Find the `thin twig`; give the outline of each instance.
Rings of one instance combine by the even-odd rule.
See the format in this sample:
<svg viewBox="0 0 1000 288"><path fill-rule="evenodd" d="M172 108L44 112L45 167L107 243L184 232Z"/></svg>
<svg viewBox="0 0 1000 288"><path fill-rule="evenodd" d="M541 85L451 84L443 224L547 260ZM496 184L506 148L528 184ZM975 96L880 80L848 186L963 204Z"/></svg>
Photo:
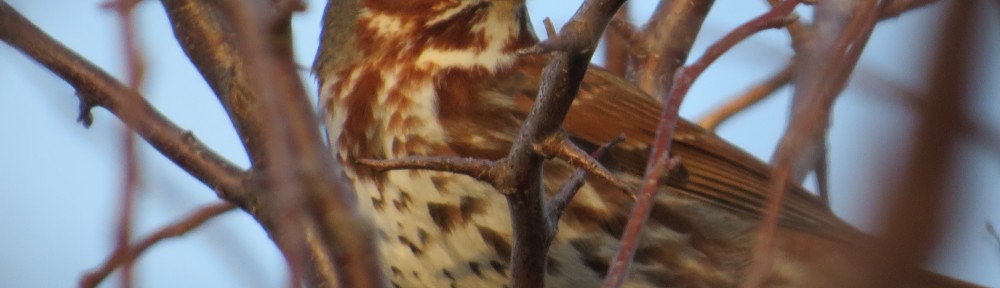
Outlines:
<svg viewBox="0 0 1000 288"><path fill-rule="evenodd" d="M985 228L992 239L995 243L996 244L1000 245L1000 234L994 226L989 220L985 224Z"/></svg>
<svg viewBox="0 0 1000 288"><path fill-rule="evenodd" d="M771 256L774 236L789 182L801 182L809 169L815 169L826 152L825 140L829 124L829 113L834 101L844 86L866 44L877 19L878 7L875 0L861 0L848 15L827 15L823 13L842 13L837 4L821 2L816 9L816 14L824 14L815 25L824 25L819 31L830 33L813 37L816 42L811 44L798 55L797 63L802 63L797 69L796 86L790 122L772 158L773 171L769 186L770 192L752 249L750 262L745 271L741 287L758 287L764 284L771 269ZM838 19L850 19L845 23Z"/></svg>
<svg viewBox="0 0 1000 288"><path fill-rule="evenodd" d="M127 249L131 238L132 222L139 183L139 167L135 135L128 127L122 127L123 178L121 203L116 234L115 238L117 249ZM137 2L132 0L119 0L113 5L121 23L122 44L124 50L127 75L127 85L134 91L140 91L144 73L144 62L138 48L132 12ZM134 285L133 274L134 262L127 258L122 262L121 287L130 288Z"/></svg>
<svg viewBox="0 0 1000 288"><path fill-rule="evenodd" d="M577 167L573 173L547 203L547 210L550 216L548 218L557 223L567 206L582 186L588 171L581 167ZM595 159L600 159L607 153L605 152L624 140L626 135L622 134L604 144L589 155Z"/></svg>
<svg viewBox="0 0 1000 288"><path fill-rule="evenodd" d="M236 206L227 202L221 202L201 208L184 218L170 225L161 228L137 243L127 246L119 247L95 270L86 274L81 278L80 285L81 288L88 288L95 287L114 271L116 267L132 262L136 259L152 246L170 238L181 236L194 229L199 227L207 221L217 216L236 208Z"/></svg>
<svg viewBox="0 0 1000 288"><path fill-rule="evenodd" d="M0 1L0 38L41 64L74 87L81 102L81 119L88 120L89 110L94 106L102 106L120 118L124 123L149 142L152 146L196 178L215 190L219 196L238 204L246 204L242 181L245 176L245 172L207 147L188 132L182 130L157 111L136 92L123 85L105 72L66 48L44 33L4 2Z"/></svg>
<svg viewBox="0 0 1000 288"><path fill-rule="evenodd" d="M705 69L729 49L756 32L786 24L790 20L786 17L800 1L790 0L743 24L709 47L705 54L694 63L678 72L662 109L652 152L650 154L638 199L630 215L617 252L609 266L609 270L602 287L608 288L621 287L625 280L637 247L639 233L647 220L653 204L653 199L668 168L670 146L678 118L679 108L690 87Z"/></svg>
<svg viewBox="0 0 1000 288"><path fill-rule="evenodd" d="M616 187L633 199L635 199L635 195L632 192L632 188L613 175L607 168L600 164L598 160L584 151L572 142L565 133L558 133L553 135L539 145L535 145L535 151L545 157L555 157L569 163L587 172L600 178Z"/></svg>
<svg viewBox="0 0 1000 288"><path fill-rule="evenodd" d="M791 79L793 69L793 65L788 65L780 71L758 84L748 90L741 95L734 97L721 106L716 108L711 112L699 121L699 125L710 131L715 131L719 125L729 119L734 115L758 103L789 83Z"/></svg>
<svg viewBox="0 0 1000 288"><path fill-rule="evenodd" d="M496 180L493 172L494 162L487 160L471 158L449 157L412 156L385 160L363 159L357 160L358 164L370 167L380 171L407 169L417 169L424 170L443 171L461 174L469 176L481 181L493 184Z"/></svg>

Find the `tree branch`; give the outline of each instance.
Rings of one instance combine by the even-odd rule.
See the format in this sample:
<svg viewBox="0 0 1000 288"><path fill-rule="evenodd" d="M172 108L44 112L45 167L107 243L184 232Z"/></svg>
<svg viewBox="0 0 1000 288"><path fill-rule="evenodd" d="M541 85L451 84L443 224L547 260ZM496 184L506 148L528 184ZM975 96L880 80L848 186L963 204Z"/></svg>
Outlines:
<svg viewBox="0 0 1000 288"><path fill-rule="evenodd" d="M710 112L699 121L699 125L710 131L715 131L720 124L729 119L736 114L758 103L789 83L792 77L793 65L788 65L780 71L754 86L741 95L734 97L719 107Z"/></svg>
<svg viewBox="0 0 1000 288"><path fill-rule="evenodd" d="M238 204L246 204L242 181L245 176L243 171L205 146L190 133L182 130L157 111L136 92L123 85L108 74L55 41L14 10L4 2L0 2L0 38L44 66L74 87L81 102L81 119L89 119L89 110L95 106L104 107L117 116L128 126L174 163L214 190L221 197Z"/></svg>
<svg viewBox="0 0 1000 288"><path fill-rule="evenodd" d="M506 192L513 226L513 240L511 286L516 287L543 287L546 267L546 253L555 233L556 225L545 210L542 176L542 158L533 148L558 132L586 72L593 52L605 28L625 0L591 0L585 2L556 38L540 43L542 47L555 45L561 48L543 70L543 80L535 101L516 140L507 156L499 161L499 173L497 189L502 192Z"/></svg>
<svg viewBox="0 0 1000 288"><path fill-rule="evenodd" d="M692 1L661 1L650 19L636 37L630 37L632 64L627 74L627 79L649 95L660 98L664 98L671 88L675 77L674 73L687 61L688 55L714 0L694 0Z"/></svg>
<svg viewBox="0 0 1000 288"><path fill-rule="evenodd" d="M198 210L179 221L158 230L137 243L129 246L119 246L99 268L83 276L80 281L80 287L85 288L95 287L114 271L115 267L128 262L132 262L136 259L152 246L170 238L181 236L200 226L209 220L217 216L237 208L233 204L226 202L222 202L204 207Z"/></svg>
<svg viewBox="0 0 1000 288"><path fill-rule="evenodd" d="M752 250L751 262L746 271L742 287L758 287L763 284L770 270L770 257L773 246L773 239L778 223L778 219L787 191L787 185L791 182L801 182L808 170L818 167L825 154L826 133L829 126L829 117L834 101L842 90L868 40L877 20L878 5L876 0L860 0L856 4L820 2L816 8L816 25L822 33L811 37L797 56L797 73L791 120L772 158L773 174L771 180L769 198L765 206L762 223L758 230ZM855 7L849 11L841 11L840 7Z"/></svg>
<svg viewBox="0 0 1000 288"><path fill-rule="evenodd" d="M652 209L654 196L659 189L661 180L668 170L669 154L680 106L692 84L710 64L731 48L754 33L770 28L776 28L789 22L787 16L799 2L798 0L789 0L740 26L709 47L702 57L689 66L678 70L670 92L666 94L660 116L653 148L648 159L638 199L631 212L622 237L622 241L611 264L603 285L605 288L621 287L625 280L637 247L639 233L647 220Z"/></svg>

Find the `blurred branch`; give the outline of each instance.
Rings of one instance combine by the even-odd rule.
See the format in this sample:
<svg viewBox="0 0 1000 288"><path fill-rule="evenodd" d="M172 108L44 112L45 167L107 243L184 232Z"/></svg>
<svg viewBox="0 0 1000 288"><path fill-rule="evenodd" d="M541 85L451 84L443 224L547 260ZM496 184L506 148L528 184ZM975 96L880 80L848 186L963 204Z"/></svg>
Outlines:
<svg viewBox="0 0 1000 288"><path fill-rule="evenodd" d="M259 118L254 122L263 124L260 131L266 155L250 155L263 158L264 167L254 167L256 175L261 176L266 189L251 195L259 199L267 216L261 223L271 223L269 229L293 270L293 286L304 275L311 286L378 287L388 284L381 272L380 257L370 257L378 254L374 230L367 219L359 214L355 207L355 195L344 179L342 170L329 151L317 128L320 124L308 100L292 54L291 43L291 14L299 5L265 7L242 1L221 1L219 11L233 28L236 52L245 60L240 67L246 75L246 82L257 97L255 104L257 113L239 116Z"/></svg>
<svg viewBox="0 0 1000 288"><path fill-rule="evenodd" d="M135 136L128 127L122 128L123 162L124 174L122 186L122 195L117 232L115 236L118 250L126 250L131 240L132 218L139 186L139 167ZM113 7L121 23L122 45L125 52L125 58L128 86L134 91L140 91L144 73L144 61L139 50L135 30L135 24L132 13L137 2L128 0L118 0ZM133 276L134 260L127 256L122 262L121 287L133 288Z"/></svg>
<svg viewBox="0 0 1000 288"><path fill-rule="evenodd" d="M813 35L800 48L796 56L796 82L791 119L771 161L774 171L770 186L771 192L765 208L763 219L754 242L750 264L746 269L743 287L758 287L763 285L771 268L770 260L773 247L773 237L778 225L778 219L787 191L788 183L802 181L808 171L824 164L827 136L832 105L844 86L867 42L877 20L879 7L876 0L854 0L857 2L821 2L816 5L815 30L817 34Z"/></svg>
<svg viewBox="0 0 1000 288"><path fill-rule="evenodd" d="M788 65L780 71L754 86L742 94L729 100L721 106L716 108L707 115L700 121L699 125L710 131L715 131L721 123L729 119L734 115L758 103L789 83L792 77L793 65Z"/></svg>
<svg viewBox="0 0 1000 288"><path fill-rule="evenodd" d="M625 34L616 32L616 29L609 29L604 33L605 53L604 66L610 72L620 77L625 77L629 65L629 40ZM626 1L616 13L611 23L629 23L629 5ZM613 26L619 24L611 24Z"/></svg>
<svg viewBox="0 0 1000 288"><path fill-rule="evenodd" d="M891 245L882 250L869 276L874 286L885 285L920 286L918 267L928 260L935 245L941 238L941 231L949 213L950 200L961 196L955 193L962 191L948 188L956 163L956 158L961 140L961 132L955 128L965 121L964 108L972 94L973 61L976 39L971 31L975 31L974 13L984 1L951 1L949 12L941 30L933 66L930 89L927 93L928 105L918 109L918 123L907 162L901 172L901 181L884 186L888 196L880 229Z"/></svg>
<svg viewBox="0 0 1000 288"><path fill-rule="evenodd" d="M217 1L173 0L161 0L172 26L175 37L183 50L215 93L227 112L251 161L252 167L262 167L268 151L262 143L264 134L261 130L264 125L262 117L247 117L260 113L257 97L247 83L247 76L241 68L244 59L237 53L234 43L232 27L226 23L220 14Z"/></svg>
<svg viewBox="0 0 1000 288"><path fill-rule="evenodd" d="M90 117L89 110L95 106L104 107L117 116L127 125L173 162L216 191L219 196L235 203L245 203L245 198L242 181L245 176L243 171L205 146L190 133L182 130L149 105L137 92L123 85L108 74L58 43L35 26L4 2L0 1L0 38L44 66L74 87L81 102L81 118L85 125Z"/></svg>
<svg viewBox="0 0 1000 288"><path fill-rule="evenodd" d="M550 215L548 218L557 223L570 202L579 190L584 184L585 177L588 171L583 168L576 168L573 173L546 204L547 210ZM599 147L589 155L595 159L599 159L605 155L606 151L610 149L619 143L625 140L625 136L622 134Z"/></svg>
<svg viewBox="0 0 1000 288"><path fill-rule="evenodd" d="M624 282L638 245L639 233L647 220L652 209L654 197L669 168L669 153L680 106L694 81L716 60L731 48L754 33L767 29L781 27L795 18L788 18L789 13L799 4L799 0L789 0L738 27L709 47L702 57L689 66L679 69L675 75L670 92L665 95L664 104L659 119L654 145L648 159L638 199L631 212L624 231L621 237L622 241L613 259L603 285L604 288L620 287Z"/></svg>
<svg viewBox="0 0 1000 288"><path fill-rule="evenodd" d="M177 222L162 228L135 244L127 246L119 246L99 268L83 276L79 286L85 288L95 287L114 271L115 267L133 262L145 251L154 245L167 239L183 235L200 226L209 220L217 216L237 208L233 204L226 202L222 202L204 207L198 210Z"/></svg>

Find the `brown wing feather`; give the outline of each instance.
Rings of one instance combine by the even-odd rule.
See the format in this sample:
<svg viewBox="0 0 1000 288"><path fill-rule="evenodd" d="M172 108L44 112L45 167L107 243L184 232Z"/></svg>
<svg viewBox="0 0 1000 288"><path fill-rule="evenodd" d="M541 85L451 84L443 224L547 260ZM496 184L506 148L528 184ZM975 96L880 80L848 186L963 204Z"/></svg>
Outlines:
<svg viewBox="0 0 1000 288"><path fill-rule="evenodd" d="M573 138L584 145L600 145L623 133L627 140L611 152L615 168L634 175L642 175L655 132L661 106L658 100L642 92L622 79L598 67L591 67L563 126ZM678 192L751 217L759 217L767 200L770 167L742 150L694 124L682 120L677 125L671 154L679 157L686 173L683 177L671 177L667 184ZM856 237L853 229L831 213L816 197L797 185L792 185L782 211L782 224L789 227L840 238ZM509 77L518 79L518 94L523 95L517 106L523 114L529 110L536 92L537 82L525 81L520 77ZM543 61L528 61L535 64L521 65L518 72L527 75L540 72Z"/></svg>

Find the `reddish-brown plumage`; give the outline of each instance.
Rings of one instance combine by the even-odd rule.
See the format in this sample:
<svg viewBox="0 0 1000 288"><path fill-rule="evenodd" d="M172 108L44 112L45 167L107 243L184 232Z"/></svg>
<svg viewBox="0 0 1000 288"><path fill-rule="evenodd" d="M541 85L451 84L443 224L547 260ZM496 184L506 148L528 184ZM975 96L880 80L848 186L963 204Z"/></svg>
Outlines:
<svg viewBox="0 0 1000 288"><path fill-rule="evenodd" d="M501 287L507 283L511 242L506 200L490 187L467 176L432 171L396 171L377 173L356 163L356 159L389 159L413 155L456 156L497 159L505 155L536 95L541 69L547 60L544 55L517 56L515 51L535 44L522 1L391 1L367 0L358 18L354 37L359 54L357 60L333 69L319 66L323 103L331 142L359 194L361 210L368 211L380 230L387 275L391 275L394 286L405 287ZM681 156L682 169L672 177L659 195L636 256L628 287L722 287L736 285L748 260L751 239L767 195L768 169L764 163L692 124L683 121L677 126L672 154ZM768 285L794 287L846 287L858 283L854 254L863 236L831 214L816 198L795 186L788 196L776 242L775 266ZM586 75L580 93L563 126L582 147L594 147L624 133L627 140L610 151L607 164L625 183L638 183L654 133L661 103L618 78L596 67ZM589 179L565 212L548 257L547 283L554 287L596 287L606 270L633 201L602 180ZM572 172L570 165L552 160L545 165L546 188L552 192Z"/></svg>

